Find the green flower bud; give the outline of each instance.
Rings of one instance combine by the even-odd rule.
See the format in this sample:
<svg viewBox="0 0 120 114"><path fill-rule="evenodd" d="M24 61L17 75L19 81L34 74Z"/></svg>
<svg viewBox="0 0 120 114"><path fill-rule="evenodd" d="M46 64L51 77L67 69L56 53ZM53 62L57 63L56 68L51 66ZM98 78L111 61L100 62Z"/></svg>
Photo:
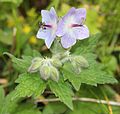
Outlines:
<svg viewBox="0 0 120 114"><path fill-rule="evenodd" d="M28 68L28 72L33 73L38 71L40 66L41 66L42 60L42 58L38 57L37 57L33 59L32 62L31 66Z"/></svg>
<svg viewBox="0 0 120 114"><path fill-rule="evenodd" d="M43 64L40 68L40 74L42 79L46 80L50 77L51 73L50 68L48 64Z"/></svg>
<svg viewBox="0 0 120 114"><path fill-rule="evenodd" d="M89 65L87 61L84 57L80 56L74 56L72 57L71 58L71 63L73 67L73 69L78 75L80 73L82 68L87 68Z"/></svg>
<svg viewBox="0 0 120 114"><path fill-rule="evenodd" d="M78 64L77 65L75 61L72 61L73 71L77 74L79 74L81 72L81 68Z"/></svg>
<svg viewBox="0 0 120 114"><path fill-rule="evenodd" d="M58 82L59 78L59 72L55 67L51 66L50 68L51 72L50 78L54 81Z"/></svg>
<svg viewBox="0 0 120 114"><path fill-rule="evenodd" d="M83 68L85 68L89 67L89 63L88 62L84 57L80 56L75 56L74 58L73 56L73 61L75 61L78 67L79 66Z"/></svg>
<svg viewBox="0 0 120 114"><path fill-rule="evenodd" d="M53 58L52 63L52 65L58 68L62 66L62 64L60 60L55 58Z"/></svg>
<svg viewBox="0 0 120 114"><path fill-rule="evenodd" d="M65 51L64 53L58 53L53 56L53 58L55 58L60 59L60 60L65 58L68 57L69 57L70 53L69 51Z"/></svg>
<svg viewBox="0 0 120 114"><path fill-rule="evenodd" d="M40 68L40 74L42 79L46 80L50 78L53 80L57 82L59 79L59 73L57 69L49 63L48 65L48 63L44 63Z"/></svg>

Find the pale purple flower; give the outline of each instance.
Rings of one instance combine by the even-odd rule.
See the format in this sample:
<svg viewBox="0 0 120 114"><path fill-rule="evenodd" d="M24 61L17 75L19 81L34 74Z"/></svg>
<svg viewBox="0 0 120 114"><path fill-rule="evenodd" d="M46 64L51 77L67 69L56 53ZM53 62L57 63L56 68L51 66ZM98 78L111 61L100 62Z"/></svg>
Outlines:
<svg viewBox="0 0 120 114"><path fill-rule="evenodd" d="M54 8L53 7L49 10L51 11L43 10L41 10L42 20L42 24L38 32L36 37L42 39L46 40L45 41L46 46L49 48L50 48L53 42L56 37L57 24L58 18Z"/></svg>
<svg viewBox="0 0 120 114"><path fill-rule="evenodd" d="M76 9L74 8L75 7L71 8L67 14L59 21L56 34L57 36L62 37L61 39L61 43L64 48L68 48L74 45L75 44L77 39L81 40L89 37L89 31L86 25L84 25L84 22L86 18L86 9L82 8Z"/></svg>

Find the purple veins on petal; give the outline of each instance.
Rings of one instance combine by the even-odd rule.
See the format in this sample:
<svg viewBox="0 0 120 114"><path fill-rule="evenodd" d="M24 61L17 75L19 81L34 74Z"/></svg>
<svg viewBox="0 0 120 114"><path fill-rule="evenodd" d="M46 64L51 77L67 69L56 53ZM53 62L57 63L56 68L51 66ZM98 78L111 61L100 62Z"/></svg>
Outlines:
<svg viewBox="0 0 120 114"><path fill-rule="evenodd" d="M53 7L49 10L51 11L43 10L41 11L42 19L42 25L41 23L40 28L37 33L36 37L40 39L44 39L45 41L46 46L49 48L50 48L53 42L56 37L57 24L58 18L55 11Z"/></svg>
<svg viewBox="0 0 120 114"><path fill-rule="evenodd" d="M86 25L84 25L84 22L86 18L86 9L84 8L74 9L76 8L71 8L67 14L59 21L57 29L56 35L62 37L61 39L61 43L64 48L68 48L74 45L75 44L77 39L81 40L89 37L89 31Z"/></svg>

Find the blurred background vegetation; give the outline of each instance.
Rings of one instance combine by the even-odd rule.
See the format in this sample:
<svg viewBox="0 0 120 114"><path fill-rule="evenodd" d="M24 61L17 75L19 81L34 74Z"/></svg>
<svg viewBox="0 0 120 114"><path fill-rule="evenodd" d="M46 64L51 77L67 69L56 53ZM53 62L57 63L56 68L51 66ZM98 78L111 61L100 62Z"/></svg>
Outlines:
<svg viewBox="0 0 120 114"><path fill-rule="evenodd" d="M41 20L41 15L40 13L41 9L48 9L53 6L56 10L59 16L63 16L72 6L78 8L83 7L87 9L87 13L86 24L89 28L91 35L96 34L100 37L97 45L96 52L98 56L98 61L105 65L106 70L115 76L120 83L120 0L0 0L0 55L0 83L5 89L6 94L13 90L15 86L14 82L18 75L18 74L11 62L11 60L3 55L3 52L7 51L13 54L18 57L21 57L21 55L32 55L32 49L37 50L42 53L47 53L48 51L44 44L45 43L41 40L36 39L36 34L39 27L39 23ZM119 83L115 85L103 85L105 86L100 85L94 88L92 87L86 87L82 86L81 92L76 94L83 94L83 96L87 95L87 92L90 91L92 97L99 98L113 98L120 102L120 85ZM80 114L79 109L83 108L83 111L90 109L92 111L88 114L97 114L94 109L97 105L91 107L89 103L85 104L75 103L75 112L70 112L72 111L67 110L66 114ZM66 109L65 106L58 105L58 108L56 108L56 105L51 103L52 104L46 106L44 110L44 114L52 110L54 112L60 108L62 112L58 113L65 113ZM108 110L103 106L98 105L101 113L103 114L104 110ZM86 113L81 110L81 114ZM119 109L118 114L119 114L120 110ZM85 107L88 106L88 109Z"/></svg>

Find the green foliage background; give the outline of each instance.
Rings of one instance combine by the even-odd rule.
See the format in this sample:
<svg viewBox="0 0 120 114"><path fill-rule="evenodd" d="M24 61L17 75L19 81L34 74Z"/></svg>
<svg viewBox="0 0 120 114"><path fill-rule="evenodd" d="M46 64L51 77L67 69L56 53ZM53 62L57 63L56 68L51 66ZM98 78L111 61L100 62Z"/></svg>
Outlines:
<svg viewBox="0 0 120 114"><path fill-rule="evenodd" d="M0 60L0 114L52 114L116 114L120 114L120 108L102 104L87 103L76 101L72 103L71 96L86 97L100 99L120 101L120 83L119 85L120 77L120 12L120 1L118 0L108 1L110 0L45 0L0 0ZM80 8L81 7L85 7L87 10L87 15L86 24L89 28L91 35L91 39L78 42L71 50L71 54L83 55L92 65L91 67L81 74L81 77L77 76L71 71L71 67L69 63L65 64L61 71L64 75L64 79L61 78L59 84L57 84L51 80L46 83L40 78L38 73L30 75L26 73L27 70L30 65L30 62L33 57L40 56L39 52L45 56L50 56L50 53L45 46L43 40L37 40L35 36L37 31L39 27L39 23L41 20L40 9L49 9L54 6L59 16L63 16L72 7ZM63 103L59 102L47 103L49 102L36 103L36 97L43 100L46 98L55 98L55 96L59 97ZM8 52L14 55L11 59L4 55L3 56L3 52ZM117 81L112 77L114 76L118 80L118 84L106 85L101 85L107 83L113 83ZM63 81L64 80L69 80L70 84ZM102 71L104 69L109 75ZM51 89L53 93L48 93ZM74 105L74 110L71 111L73 108ZM44 93L45 87L46 89Z"/></svg>

